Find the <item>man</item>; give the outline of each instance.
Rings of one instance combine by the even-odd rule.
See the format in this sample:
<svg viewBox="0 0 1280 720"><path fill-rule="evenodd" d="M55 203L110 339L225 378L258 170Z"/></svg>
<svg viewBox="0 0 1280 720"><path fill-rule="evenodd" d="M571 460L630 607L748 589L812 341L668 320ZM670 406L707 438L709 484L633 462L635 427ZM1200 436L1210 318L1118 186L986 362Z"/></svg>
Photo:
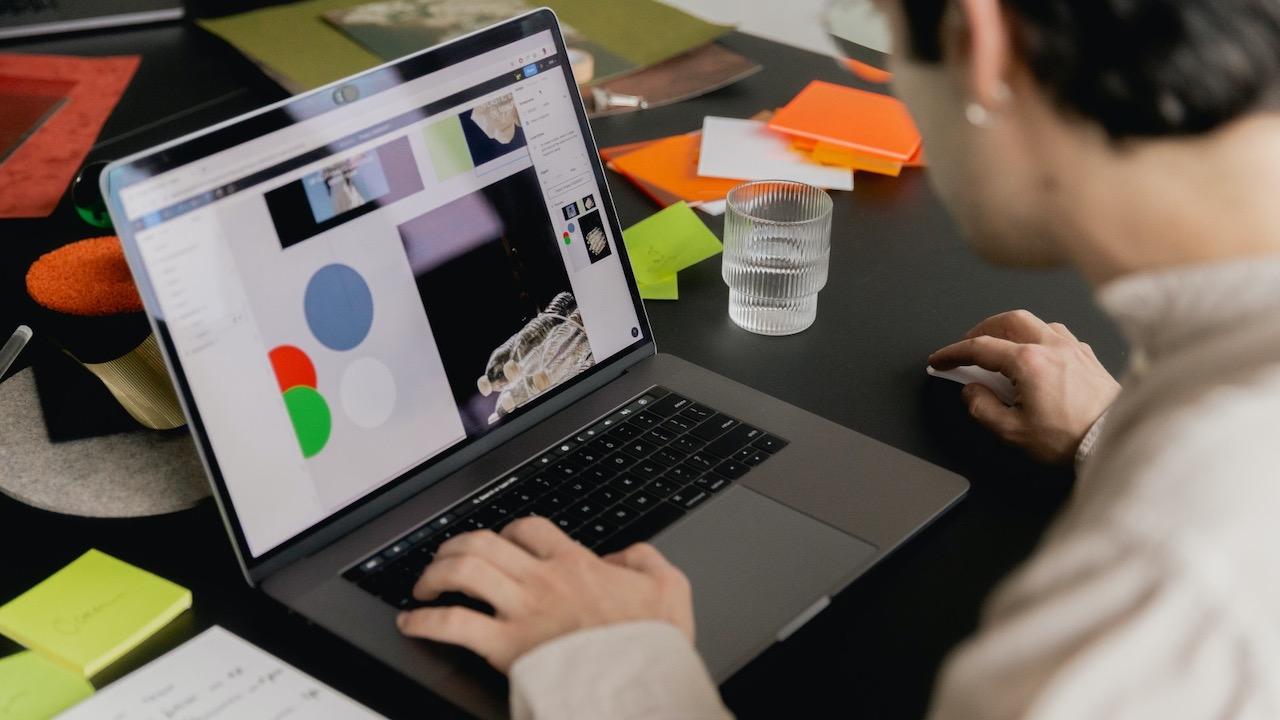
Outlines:
<svg viewBox="0 0 1280 720"><path fill-rule="evenodd" d="M896 29L895 85L921 124L938 192L977 251L994 262L1036 266L1070 263L1097 288L1099 302L1126 331L1134 351L1123 393L1070 331L1020 311L991 318L929 359L938 368L974 363L1009 376L1017 387L1018 405L1006 408L985 388L970 385L963 393L975 419L1044 461L1080 461L1076 493L1038 551L991 599L978 632L949 661L935 694L933 717L941 719L1280 718L1280 562L1274 558L1280 495L1280 201L1280 0L879 0ZM444 546L415 589L421 598L456 589L486 599L498 610L495 619L460 609L421 609L400 618L407 634L468 646L511 675L513 711L518 718L718 718L727 716L693 650L689 589L681 574L647 545L599 560L540 521L526 519L496 534L465 535Z"/></svg>

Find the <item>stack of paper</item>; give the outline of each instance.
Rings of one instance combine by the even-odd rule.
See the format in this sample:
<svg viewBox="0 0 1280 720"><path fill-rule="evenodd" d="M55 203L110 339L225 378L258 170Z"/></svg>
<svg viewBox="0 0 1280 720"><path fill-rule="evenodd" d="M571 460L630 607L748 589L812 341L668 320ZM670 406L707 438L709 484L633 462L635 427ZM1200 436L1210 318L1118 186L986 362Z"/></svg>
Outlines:
<svg viewBox="0 0 1280 720"><path fill-rule="evenodd" d="M656 300L678 300L677 272L722 252L722 246L717 238L684 202L680 201L625 230L624 241L642 298Z"/></svg>
<svg viewBox="0 0 1280 720"><path fill-rule="evenodd" d="M794 151L787 137L772 130L762 121L707 117L704 122L697 175L707 178L727 178L742 181L765 180L789 180L835 190L853 190L853 173L847 168L822 165Z"/></svg>
<svg viewBox="0 0 1280 720"><path fill-rule="evenodd" d="M794 149L807 155L812 161L826 165L897 176L904 167L922 164L921 136L905 106L897 99L885 95L815 80L784 107L778 110L768 124L771 129L788 137Z"/></svg>
<svg viewBox="0 0 1280 720"><path fill-rule="evenodd" d="M95 550L91 550L38 585L0 608L0 633L83 677L91 677L149 637L191 605L191 591Z"/></svg>

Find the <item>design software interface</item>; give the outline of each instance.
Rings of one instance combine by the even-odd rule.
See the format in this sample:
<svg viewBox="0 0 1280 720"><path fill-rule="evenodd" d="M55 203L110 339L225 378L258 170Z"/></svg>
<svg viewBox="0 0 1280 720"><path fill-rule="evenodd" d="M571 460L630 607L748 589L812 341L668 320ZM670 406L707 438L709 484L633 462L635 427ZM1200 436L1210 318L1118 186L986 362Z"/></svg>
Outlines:
<svg viewBox="0 0 1280 720"><path fill-rule="evenodd" d="M128 186L120 194L123 208L248 544L256 557L453 445L482 434L533 399L636 342L640 327L611 229L565 77L568 70L546 31Z"/></svg>

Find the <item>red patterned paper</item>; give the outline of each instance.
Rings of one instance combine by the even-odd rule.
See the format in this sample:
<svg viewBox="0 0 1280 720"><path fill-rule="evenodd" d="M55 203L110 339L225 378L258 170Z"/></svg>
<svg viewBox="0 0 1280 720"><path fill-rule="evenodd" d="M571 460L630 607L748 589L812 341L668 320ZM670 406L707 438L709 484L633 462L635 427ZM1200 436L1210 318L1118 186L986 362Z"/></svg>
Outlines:
<svg viewBox="0 0 1280 720"><path fill-rule="evenodd" d="M66 93L67 101L30 137L0 165L0 218L21 218L44 217L52 212L81 166L103 125L124 92L140 62L138 55L98 58L0 53L0 76L10 80L31 80L75 83Z"/></svg>

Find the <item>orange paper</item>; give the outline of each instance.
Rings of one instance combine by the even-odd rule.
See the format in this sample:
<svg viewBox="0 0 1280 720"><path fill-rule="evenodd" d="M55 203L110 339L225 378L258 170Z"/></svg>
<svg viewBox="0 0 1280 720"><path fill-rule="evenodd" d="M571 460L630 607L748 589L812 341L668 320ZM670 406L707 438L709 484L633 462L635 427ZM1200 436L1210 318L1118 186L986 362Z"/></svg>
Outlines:
<svg viewBox="0 0 1280 720"><path fill-rule="evenodd" d="M617 157L610 163L613 168L638 184L647 183L663 193L668 193L688 202L700 202L722 200L740 181L700 177L697 172L701 139L701 132L696 132L657 140L643 148Z"/></svg>
<svg viewBox="0 0 1280 720"><path fill-rule="evenodd" d="M921 144L920 135L905 106L898 100L888 96L821 81L813 81L785 107L777 111L769 126L776 131L882 157L897 163L905 163L915 155Z"/></svg>

